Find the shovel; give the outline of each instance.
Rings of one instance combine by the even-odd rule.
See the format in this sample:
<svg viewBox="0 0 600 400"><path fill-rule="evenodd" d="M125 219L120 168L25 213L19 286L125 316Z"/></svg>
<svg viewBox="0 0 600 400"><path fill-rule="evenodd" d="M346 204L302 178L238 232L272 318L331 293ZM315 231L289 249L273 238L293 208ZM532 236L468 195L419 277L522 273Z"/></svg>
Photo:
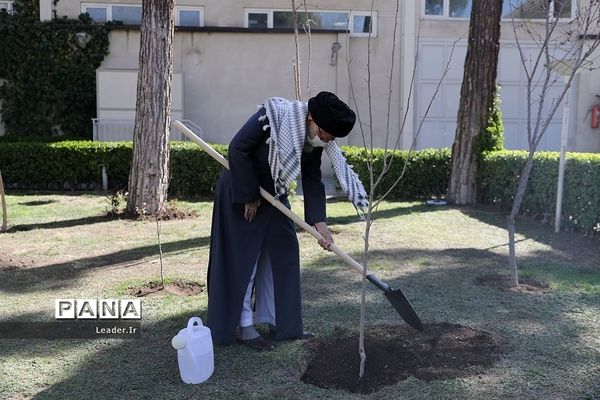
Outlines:
<svg viewBox="0 0 600 400"><path fill-rule="evenodd" d="M385 295L397 312L404 320L408 324L419 331L423 331L423 326L418 316L408 300L400 289L393 289L386 283L373 274L369 274L365 277L372 283L384 292ZM311 226L285 206L268 192L261 187L260 192L263 198L288 217L294 222L318 240L322 239L322 235L317 230ZM219 153L195 134L181 122L176 120L173 125L191 140L197 144L212 157L226 168L229 169L228 161ZM332 243L329 249L340 257L349 265L362 275L364 270L363 266L353 259L336 245Z"/></svg>

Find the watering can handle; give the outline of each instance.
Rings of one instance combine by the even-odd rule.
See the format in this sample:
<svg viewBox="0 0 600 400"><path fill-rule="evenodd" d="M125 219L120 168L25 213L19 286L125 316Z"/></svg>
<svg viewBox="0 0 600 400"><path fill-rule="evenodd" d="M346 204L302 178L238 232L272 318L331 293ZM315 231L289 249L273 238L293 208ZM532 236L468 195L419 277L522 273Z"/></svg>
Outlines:
<svg viewBox="0 0 600 400"><path fill-rule="evenodd" d="M203 326L202 320L198 317L193 317L189 319L187 326L187 332L188 334L194 331L192 329L195 322L199 327Z"/></svg>

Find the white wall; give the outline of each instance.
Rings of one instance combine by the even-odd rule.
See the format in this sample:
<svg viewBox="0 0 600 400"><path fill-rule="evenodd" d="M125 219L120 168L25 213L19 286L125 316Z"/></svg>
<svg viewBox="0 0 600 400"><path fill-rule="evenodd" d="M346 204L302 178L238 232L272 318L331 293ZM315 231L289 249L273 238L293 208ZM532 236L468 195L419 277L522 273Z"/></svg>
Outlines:
<svg viewBox="0 0 600 400"><path fill-rule="evenodd" d="M441 87L417 143L419 148L438 146L436 142L446 146L451 146L455 134L457 113L469 27L469 20L437 19L422 17L422 8L419 12L419 35L420 65L418 69L418 79L414 120L415 130L422 117L448 58L453 43L457 41L448 77ZM514 37L518 37L526 53L532 55L537 51L530 36L517 27L516 34L511 20L504 20L501 24L501 46L499 60L497 81L501 86L501 109L503 116L505 131L505 146L510 149L527 149L526 109L526 79ZM600 104L600 100L594 96L600 94L599 71L582 71L573 84L571 91L568 150L583 152L600 152L600 129L590 129L589 110L593 104ZM540 145L539 150L559 150L563 110L562 104L556 112ZM545 104L547 109L551 103L552 99L557 98L563 90L563 79L556 74L552 87L546 95ZM540 31L544 26L542 22L533 23L529 20L529 28ZM573 28L566 23L559 23L557 31ZM534 95L534 113L537 109L537 91ZM591 58L597 60L597 56Z"/></svg>
<svg viewBox="0 0 600 400"><path fill-rule="evenodd" d="M178 32L175 36L174 70L183 76L183 116L201 126L207 140L218 143L227 143L251 114L255 112L257 104L272 96L294 98L294 88L292 62L294 55L293 34L200 32ZM366 73L366 38L353 38L346 40L346 34L320 33L312 36L311 51L310 88L311 96L322 90L334 91L352 107L356 108L351 93L346 60L348 48L352 54L350 72L353 77L353 86L355 97L365 124L369 122L367 117L368 97L364 77ZM387 111L387 93L389 85L388 49L375 44L372 48L372 71L374 82L372 97L375 133L384 130ZM139 43L139 32L135 31L111 31L111 51L102 63L101 70L110 70L122 68L137 70ZM398 126L399 93L397 68L393 80L391 129L396 131ZM301 83L304 100L308 99L307 89L308 45L306 38L301 39L302 72ZM343 45L338 54L338 64L330 66L331 47L334 42L339 42ZM362 144L358 124L352 136L340 143ZM115 85L115 90L133 92L133 87ZM376 145L382 145L383 137L376 137ZM114 103L114 108L122 107Z"/></svg>
<svg viewBox="0 0 600 400"><path fill-rule="evenodd" d="M97 70L96 76L97 88L97 118L99 122L95 132L100 140L114 141L125 140L132 140L136 109L136 92L138 75L137 70L107 69ZM173 119L183 119L183 78L181 73L173 73L171 114ZM173 132L172 139L181 141L182 135L178 132Z"/></svg>
<svg viewBox="0 0 600 400"><path fill-rule="evenodd" d="M207 32L175 32L175 70L183 75L183 116L202 126L206 139L226 143L255 109L255 105L272 96L295 97L292 75L292 61L294 57L293 34L274 34ZM398 134L402 111L400 87L402 43L400 39L402 26L398 26L396 51L392 52L395 21L395 2L380 2L375 4L378 14L378 36L373 38L370 44L371 94L367 94L367 38L334 33L312 34L310 69L310 91L312 95L321 90L329 90L335 92L362 116L363 133L369 138L371 127L374 133L374 146L384 146L387 126L393 135ZM247 0L240 2L213 0L202 2L195 0L183 0L176 5L204 6L205 26L243 27L244 8L288 9L290 4L271 0ZM110 35L110 52L99 69L137 69L140 36L138 30L113 30ZM310 3L309 8L350 11L369 11L371 0L318 0ZM303 99L307 101L309 94L306 88L309 65L306 36L301 34L301 60ZM75 16L81 12L81 2L73 0L61 0L57 5L57 14ZM330 67L331 46L335 41L342 44L337 65ZM363 144L358 125L353 134L340 143ZM141 4L140 0L127 1L107 0L108 3ZM387 123L388 96L391 95L390 124ZM394 69L390 88L390 69L393 62ZM373 113L372 124L369 120L369 107Z"/></svg>

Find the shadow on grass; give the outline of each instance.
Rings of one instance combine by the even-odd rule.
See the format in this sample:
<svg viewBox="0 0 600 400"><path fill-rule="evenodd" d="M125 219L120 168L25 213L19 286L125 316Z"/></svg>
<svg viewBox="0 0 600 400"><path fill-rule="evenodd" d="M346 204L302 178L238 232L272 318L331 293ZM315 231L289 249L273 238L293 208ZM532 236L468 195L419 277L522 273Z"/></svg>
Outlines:
<svg viewBox="0 0 600 400"><path fill-rule="evenodd" d="M434 207L423 204L418 204L414 205L396 207L389 209L375 211L373 217L374 220L378 220L389 219L400 216L426 212L437 211L438 209ZM342 225L359 222L360 220L359 216L355 213L347 216L328 217L326 222L330 225ZM331 201L327 200L329 204ZM345 199L343 202L347 202Z"/></svg>
<svg viewBox="0 0 600 400"><path fill-rule="evenodd" d="M17 204L21 205L30 206L35 206L51 204L56 202L56 200L40 200L38 201L34 201L20 202Z"/></svg>
<svg viewBox="0 0 600 400"><path fill-rule="evenodd" d="M527 217L520 217L517 221L516 225L517 233L534 240L552 247L555 251L555 257L567 261L597 269L600 269L600 238L586 237L581 233L565 232L555 233L552 225L544 224ZM503 213L476 208L457 208L466 215L489 225L495 226L507 230L506 213ZM516 257L520 258L518 252Z"/></svg>
<svg viewBox="0 0 600 400"><path fill-rule="evenodd" d="M9 228L6 232L15 232L28 231L36 229L46 229L67 228L84 225L88 225L116 220L120 217L107 214L68 220L62 220L43 223L27 224L16 225Z"/></svg>
<svg viewBox="0 0 600 400"><path fill-rule="evenodd" d="M509 275L506 257L488 250L469 248L458 248L431 251L427 249L396 249L370 252L371 268L368 272L376 275L395 289L401 289L413 305L420 303L424 292L426 298L430 298L432 293L436 293L440 296L434 303L449 301L445 288L462 287L476 287L483 293L491 291L501 296L527 297L532 294L509 291L505 292L476 284L474 279L493 273ZM536 251L520 258L522 265L526 265L522 273L550 281L563 292L572 292L577 289L582 301L597 306L600 289L600 272L592 272L585 268L571 268L565 273L565 265L555 263L553 251ZM356 287L345 293L336 292L339 298L354 294L358 297L361 275L334 255L327 255L303 271L303 284L312 302L321 300L321 296L329 297L328 290L311 290L325 277L339 280ZM383 303L389 303L382 291L367 281L370 291L381 294L378 299ZM356 260L360 260L361 254L350 254ZM436 307L424 307L425 310L434 310ZM463 301L471 302L475 299L464 298ZM437 316L436 321L443 321ZM390 305L391 313L395 312Z"/></svg>
<svg viewBox="0 0 600 400"><path fill-rule="evenodd" d="M13 293L43 290L50 290L56 287L68 287L77 285L77 277L96 269L119 266L126 268L138 264L145 258L159 255L158 244L149 245L102 255L74 260L68 262L53 264L30 268L21 268L0 270L0 290ZM209 246L210 236L196 238L164 243L161 244L163 254L174 253L194 248Z"/></svg>
<svg viewBox="0 0 600 400"><path fill-rule="evenodd" d="M6 341L14 345L0 347L0 354L4 357L18 355L23 358L38 357L42 354L49 357L61 367L60 359L81 364L66 379L45 388L33 396L34 399L85 399L90 398L107 399L172 398L173 394L182 389L190 393L200 393L205 389L199 385L184 385L180 379L177 364L177 354L171 345L171 339L187 322L190 317L199 316L205 320L205 310L175 314L152 324L142 324L141 338L128 340L110 339L85 339L51 340L40 339ZM85 357L73 358L63 353L71 355L75 352L81 352Z"/></svg>
<svg viewBox="0 0 600 400"><path fill-rule="evenodd" d="M426 257L434 260L429 266L404 272L401 264L394 270L374 270L382 279L405 292L424 322L451 322L487 329L503 337L508 343L505 361L495 366L492 374L511 381L510 388L494 384L494 380L485 379L476 386L459 380L443 385L411 380L383 389L388 398L402 398L407 387L421 391L424 398L478 398L481 390L487 391L487 398L526 397L530 386L536 386L538 399L554 395L576 398L593 383L585 371L597 353L581 351L580 337L592 328L584 320L569 320L574 307L597 306L598 297L544 295L515 292L504 292L474 285L474 278L492 269L500 256L485 250L469 248L438 251L418 250L374 253L373 258L397 258L399 253L409 259ZM184 385L179 378L175 351L170 347L170 340L193 313L205 318L205 308L193 312L178 313L145 327L143 338L100 345L89 354L89 341L19 341L0 347L0 356L19 355L36 357L39 350L60 368L62 353L72 350L85 353L81 358L70 359L78 365L67 377L35 394L34 399L89 398L92 392L94 398L203 398L220 399L243 398L304 399L324 397L332 399L378 399L381 393L359 396L336 390L323 391L299 382L299 368L305 350L296 342L281 342L273 352L259 353L238 345L215 348L215 374L203 385ZM320 337L332 337L340 326L354 331L358 323L358 304L360 300L360 276L328 255L302 269L305 310L305 325ZM403 324L380 290L370 284L367 296L368 324ZM565 392L554 393L558 389L546 383L566 374L571 378ZM53 348L57 358L51 357Z"/></svg>

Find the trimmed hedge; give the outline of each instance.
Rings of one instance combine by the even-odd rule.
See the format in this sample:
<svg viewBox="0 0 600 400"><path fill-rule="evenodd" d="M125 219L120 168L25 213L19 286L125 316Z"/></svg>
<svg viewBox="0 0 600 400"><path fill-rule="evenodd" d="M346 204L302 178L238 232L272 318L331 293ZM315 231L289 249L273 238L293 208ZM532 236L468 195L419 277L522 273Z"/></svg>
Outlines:
<svg viewBox="0 0 600 400"><path fill-rule="evenodd" d="M102 178L101 169L105 165L109 181L109 188L114 189L126 189L128 182L128 178L132 157L132 142L113 142L65 141L64 142L48 143L25 142L19 143L0 143L0 166L6 186L10 188L51 190L70 189L101 189ZM220 165L193 143L185 142L171 142L171 172L170 193L178 195L209 195L221 169ZM222 145L214 145L222 154L226 154L226 147Z"/></svg>
<svg viewBox="0 0 600 400"><path fill-rule="evenodd" d="M388 151L388 161L391 162L391 167L377 188L376 195L383 195L388 188L397 180L408 157L408 165L403 178L390 194L390 199L421 199L433 197L442 197L446 194L451 168L451 153L449 149L428 149L412 152L409 157L407 151ZM343 151L349 164L353 166L354 171L359 175L367 191L370 189L369 175L366 163L367 150L359 147L344 147ZM375 179L382 171L385 151L381 149L374 149L372 153Z"/></svg>
<svg viewBox="0 0 600 400"><path fill-rule="evenodd" d="M0 169L8 188L53 190L70 189L97 189L101 187L102 178L101 173L102 166L106 167L110 189L123 189L127 187L132 155L132 142L112 142L68 141L51 143L25 142L0 142ZM222 167L195 144L190 142L171 142L171 171L170 194L181 195L210 195ZM404 178L391 194L391 198L410 199L444 195L449 175L451 158L449 149L425 150L412 153ZM366 153L363 148L343 147L349 163L361 177L368 187L368 175L364 158ZM392 154L392 169L386 176L380 188L387 188L396 180L408 152L395 150ZM383 150L374 150L376 172L382 170ZM226 155L228 149L223 145L213 145L221 154Z"/></svg>
<svg viewBox="0 0 600 400"><path fill-rule="evenodd" d="M600 230L600 154L580 153L568 153L566 159L562 211L562 225L573 230L581 230L589 234ZM500 151L484 154L479 170L478 181L480 201L485 204L494 204L507 211L511 209L519 177L528 155L527 151ZM534 161L527 188L521 209L521 213L534 216L550 222L554 222L558 174L559 152L539 152L534 157Z"/></svg>
<svg viewBox="0 0 600 400"><path fill-rule="evenodd" d="M74 189L100 189L102 180L101 172L102 166L106 166L110 189L126 189L132 156L132 142L118 142L65 141L52 143L32 142L13 143L0 141L0 167L6 186L13 189L34 189L51 190ZM413 151L409 157L407 151L389 151L392 167L375 193L380 196L398 178L407 156L409 162L403 179L390 195L389 199L423 199L431 197L441 197L445 195L451 167L451 154L449 149ZM563 209L565 227L590 233L600 230L600 154L569 153L567 157ZM171 180L169 189L170 195L181 196L210 195L222 167L192 142L171 142ZM484 153L480 165L478 180L478 189L481 203L495 205L504 210L510 210L519 175L527 157L527 151L497 151ZM539 152L534 159L534 164L522 208L522 213L550 221L554 220L558 166L558 152ZM365 159L367 154L364 148L344 146L343 150L349 163L359 175L368 191L369 182ZM381 171L384 153L382 149L374 149L375 174ZM227 149L225 145L214 145L218 152L226 156Z"/></svg>

